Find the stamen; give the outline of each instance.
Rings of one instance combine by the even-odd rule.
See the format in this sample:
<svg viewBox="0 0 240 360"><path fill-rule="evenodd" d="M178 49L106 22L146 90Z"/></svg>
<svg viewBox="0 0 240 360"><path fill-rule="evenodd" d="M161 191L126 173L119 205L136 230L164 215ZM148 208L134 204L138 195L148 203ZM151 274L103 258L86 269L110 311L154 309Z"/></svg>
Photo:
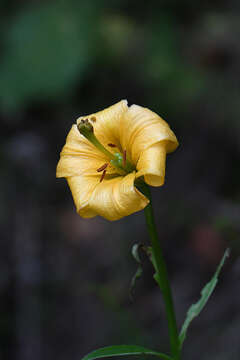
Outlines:
<svg viewBox="0 0 240 360"><path fill-rule="evenodd" d="M81 135L82 135L89 141L109 159L111 164L117 169L118 169L117 172L122 171L120 172L129 173L136 169L135 168L129 161L127 158L126 150L124 150L123 154L116 152L114 154L106 149L99 141L95 135L94 132L94 127L87 118L86 119L82 119L77 123L77 127ZM107 166L105 163L104 165L100 167L97 171L100 172L102 171L105 172L105 170ZM113 147L117 147L115 144L109 143L108 146ZM102 180L106 174L104 172L103 174Z"/></svg>
<svg viewBox="0 0 240 360"><path fill-rule="evenodd" d="M94 122L96 122L96 120L97 120L95 116L91 116L90 120Z"/></svg>
<svg viewBox="0 0 240 360"><path fill-rule="evenodd" d="M126 165L126 150L124 150L123 153L123 158L122 163L124 168Z"/></svg>
<svg viewBox="0 0 240 360"><path fill-rule="evenodd" d="M106 169L109 164L110 163L107 163L103 164L99 169L98 167L97 172L100 172Z"/></svg>
<svg viewBox="0 0 240 360"><path fill-rule="evenodd" d="M101 182L102 182L105 176L106 172L106 170L104 170L101 176L100 181Z"/></svg>

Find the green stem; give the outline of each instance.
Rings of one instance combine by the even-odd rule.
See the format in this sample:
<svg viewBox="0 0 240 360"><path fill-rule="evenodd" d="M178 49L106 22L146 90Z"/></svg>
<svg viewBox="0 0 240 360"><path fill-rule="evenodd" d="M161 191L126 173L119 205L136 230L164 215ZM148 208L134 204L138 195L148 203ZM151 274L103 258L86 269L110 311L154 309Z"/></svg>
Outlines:
<svg viewBox="0 0 240 360"><path fill-rule="evenodd" d="M175 313L171 290L168 278L167 270L161 247L158 238L156 226L153 213L152 205L150 188L145 184L141 184L141 191L149 198L150 202L146 208L144 209L146 221L151 241L152 247L152 253L154 260L154 265L156 269L156 273L162 293L165 305L167 318L171 349L172 358L175 360L180 360L180 347Z"/></svg>

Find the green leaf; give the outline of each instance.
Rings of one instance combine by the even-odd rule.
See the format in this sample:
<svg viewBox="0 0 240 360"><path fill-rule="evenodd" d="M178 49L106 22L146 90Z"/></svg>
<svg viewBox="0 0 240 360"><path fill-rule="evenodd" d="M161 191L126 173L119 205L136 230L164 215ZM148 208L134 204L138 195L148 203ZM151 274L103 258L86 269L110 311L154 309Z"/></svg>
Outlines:
<svg viewBox="0 0 240 360"><path fill-rule="evenodd" d="M137 262L140 263L141 263L141 262L138 251L139 251L139 248L143 245L139 244L134 244L132 248L132 255Z"/></svg>
<svg viewBox="0 0 240 360"><path fill-rule="evenodd" d="M130 289L130 296L132 299L133 295L133 291L136 283L136 280L140 278L142 275L143 271L141 266L140 265L137 269L137 270L131 280Z"/></svg>
<svg viewBox="0 0 240 360"><path fill-rule="evenodd" d="M185 339L188 328L193 319L198 316L206 304L209 298L213 292L216 286L218 281L218 277L221 270L227 257L228 257L230 253L230 249L226 249L226 250L220 263L218 266L216 271L210 282L208 282L202 290L201 293L201 297L198 302L194 304L189 308L185 321L183 325L179 336L180 343L181 347Z"/></svg>
<svg viewBox="0 0 240 360"><path fill-rule="evenodd" d="M102 348L101 348L90 353L83 357L82 360L91 360L106 357L122 356L129 355L150 355L157 356L165 360L170 360L172 359L168 355L157 352L146 348L141 346L131 345L112 345L114 346L110 346Z"/></svg>
<svg viewBox="0 0 240 360"><path fill-rule="evenodd" d="M134 275L131 280L130 289L129 291L131 300L133 297L133 292L136 282L136 280L140 278L142 275L143 271L140 257L139 256L139 248L142 247L142 244L134 244L132 248L132 255L136 261L139 265Z"/></svg>
<svg viewBox="0 0 240 360"><path fill-rule="evenodd" d="M153 276L154 280L156 281L162 291L162 286L161 279L158 273L157 269L156 260L152 251L152 247L149 247L145 250L147 250L147 254L154 268L155 272Z"/></svg>

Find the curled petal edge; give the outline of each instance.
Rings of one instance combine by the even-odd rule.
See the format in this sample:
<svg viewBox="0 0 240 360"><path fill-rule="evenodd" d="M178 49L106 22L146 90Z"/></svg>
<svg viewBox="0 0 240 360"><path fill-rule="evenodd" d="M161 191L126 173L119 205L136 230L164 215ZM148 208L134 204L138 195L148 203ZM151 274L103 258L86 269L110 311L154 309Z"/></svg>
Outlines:
<svg viewBox="0 0 240 360"><path fill-rule="evenodd" d="M156 187L164 185L165 176L166 160L166 154L167 154L165 141L155 144L144 150L141 154L138 161L137 166L137 171L136 178L143 176L145 181L148 185Z"/></svg>
<svg viewBox="0 0 240 360"><path fill-rule="evenodd" d="M96 177L88 176L89 177L77 176L67 178L69 186L71 190L77 211L83 218L90 218L99 215L111 221L117 220L143 209L148 205L149 201L134 185L135 177L135 171L125 176L119 176L109 179L105 179L100 183Z"/></svg>

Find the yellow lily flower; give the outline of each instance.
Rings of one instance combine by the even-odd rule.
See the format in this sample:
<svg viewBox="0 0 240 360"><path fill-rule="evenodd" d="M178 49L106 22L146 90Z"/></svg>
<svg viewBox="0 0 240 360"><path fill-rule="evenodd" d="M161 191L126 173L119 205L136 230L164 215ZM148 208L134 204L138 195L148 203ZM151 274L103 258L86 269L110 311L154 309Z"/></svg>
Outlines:
<svg viewBox="0 0 240 360"><path fill-rule="evenodd" d="M67 137L66 142L61 152L57 168L57 177L66 177L79 215L85 218L89 218L99 215L109 220L116 220L143 209L149 202L148 198L139 191L135 186L137 179L141 178L148 184L152 186L160 186L164 184L166 154L175 150L178 145L178 141L167 123L155 113L148 109L137 105L133 105L129 107L126 100L122 100L106 109L87 116L81 116L72 127Z"/></svg>

